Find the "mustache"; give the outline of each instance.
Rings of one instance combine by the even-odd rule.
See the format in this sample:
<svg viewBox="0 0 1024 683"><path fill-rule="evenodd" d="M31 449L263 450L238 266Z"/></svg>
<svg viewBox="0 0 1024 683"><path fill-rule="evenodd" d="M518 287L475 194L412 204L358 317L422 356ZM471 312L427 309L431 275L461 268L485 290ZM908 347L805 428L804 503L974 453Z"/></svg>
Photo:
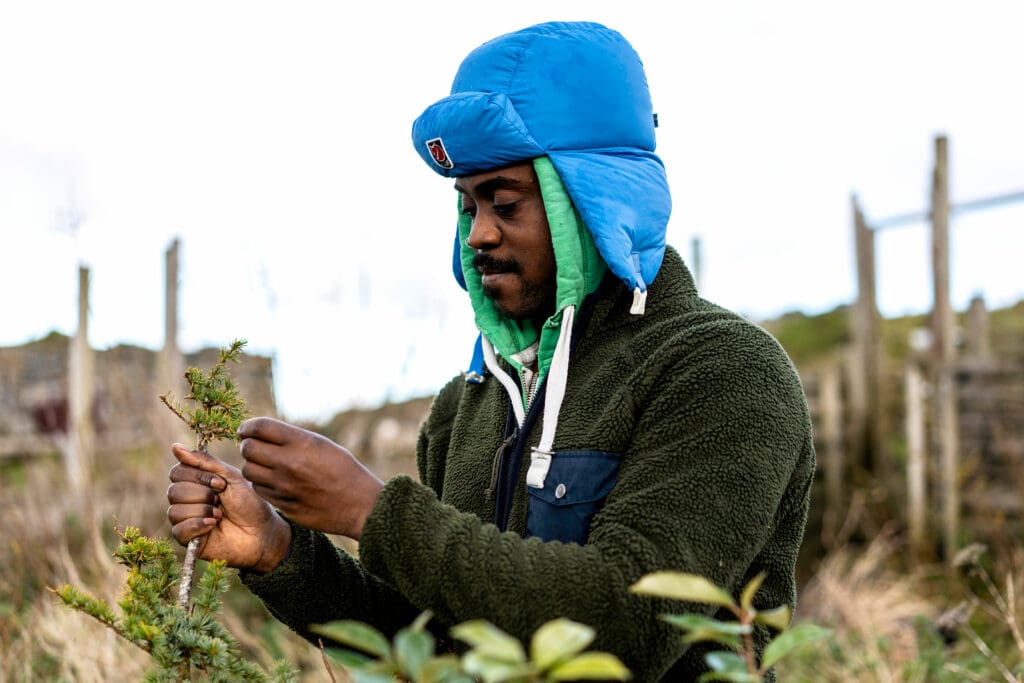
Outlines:
<svg viewBox="0 0 1024 683"><path fill-rule="evenodd" d="M517 261L513 259L500 259L486 253L477 253L474 257L472 263L473 268L478 271L487 270L497 272L517 273L521 270Z"/></svg>

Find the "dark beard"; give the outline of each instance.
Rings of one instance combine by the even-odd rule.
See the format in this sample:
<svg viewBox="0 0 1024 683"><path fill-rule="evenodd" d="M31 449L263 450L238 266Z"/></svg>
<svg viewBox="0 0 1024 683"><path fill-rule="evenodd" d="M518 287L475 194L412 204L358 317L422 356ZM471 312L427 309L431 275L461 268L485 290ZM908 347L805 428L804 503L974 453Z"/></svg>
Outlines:
<svg viewBox="0 0 1024 683"><path fill-rule="evenodd" d="M554 313L557 282L553 272L548 280L538 284L526 281L521 278L521 308L518 312L510 311L496 303L496 307L504 317L515 320L533 320L539 325ZM472 264L475 269L489 269L497 272L510 273L521 275L521 268L517 262L511 259L498 259L486 253L476 253ZM494 301L498 294L497 289L484 286L483 291L485 296Z"/></svg>

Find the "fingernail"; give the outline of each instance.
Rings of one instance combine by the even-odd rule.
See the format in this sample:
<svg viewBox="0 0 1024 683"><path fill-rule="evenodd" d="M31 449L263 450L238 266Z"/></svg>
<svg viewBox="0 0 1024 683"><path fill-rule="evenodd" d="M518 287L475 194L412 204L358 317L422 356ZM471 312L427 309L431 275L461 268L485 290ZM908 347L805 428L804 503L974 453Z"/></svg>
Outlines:
<svg viewBox="0 0 1024 683"><path fill-rule="evenodd" d="M203 522L205 526L213 526L217 524L217 520L214 518L204 518Z"/></svg>
<svg viewBox="0 0 1024 683"><path fill-rule="evenodd" d="M224 479L215 476L211 478L210 486L216 490L223 490L227 488L227 483Z"/></svg>

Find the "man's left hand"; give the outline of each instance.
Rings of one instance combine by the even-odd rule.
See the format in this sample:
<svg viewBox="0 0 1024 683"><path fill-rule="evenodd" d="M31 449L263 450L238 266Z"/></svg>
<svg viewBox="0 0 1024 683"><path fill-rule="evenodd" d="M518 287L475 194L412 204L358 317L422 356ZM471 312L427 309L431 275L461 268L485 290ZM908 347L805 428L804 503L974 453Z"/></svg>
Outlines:
<svg viewBox="0 0 1024 683"><path fill-rule="evenodd" d="M243 476L252 483L254 491L292 521L302 526L327 533L344 535L359 541L364 523L374 506L384 483L360 463L349 451L323 436L273 418L259 417L246 420L239 429L241 454L246 461L241 470Z"/></svg>

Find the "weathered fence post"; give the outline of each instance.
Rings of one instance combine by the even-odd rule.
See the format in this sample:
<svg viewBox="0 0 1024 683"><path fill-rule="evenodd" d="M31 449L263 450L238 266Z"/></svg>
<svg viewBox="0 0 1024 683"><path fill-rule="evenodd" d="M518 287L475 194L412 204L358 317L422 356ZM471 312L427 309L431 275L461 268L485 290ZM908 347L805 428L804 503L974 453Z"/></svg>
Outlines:
<svg viewBox="0 0 1024 683"><path fill-rule="evenodd" d="M694 236L691 241L691 262L690 264L698 293L703 294L702 288L703 284L702 253L700 237Z"/></svg>
<svg viewBox="0 0 1024 683"><path fill-rule="evenodd" d="M880 397L881 387L881 330L876 291L874 231L867 224L856 196L852 196L852 205L856 253L858 292L851 319L854 347L850 394L851 423L850 448L855 460L867 471L881 477L885 476L885 462L882 443L883 439Z"/></svg>
<svg viewBox="0 0 1024 683"><path fill-rule="evenodd" d="M918 360L912 357L908 360L905 370L905 430L907 449L907 491L908 501L907 518L909 547L912 560L918 560L924 556L927 525L927 478L925 432L925 378Z"/></svg>
<svg viewBox="0 0 1024 683"><path fill-rule="evenodd" d="M838 541L837 537L845 507L843 481L845 477L842 442L841 366L838 360L824 366L819 374L818 389L818 397L819 423L821 432L818 439L824 472L825 486L825 508L823 516L822 539L826 548L833 548Z"/></svg>
<svg viewBox="0 0 1024 683"><path fill-rule="evenodd" d="M987 360L991 358L991 350L990 327L988 311L983 298L979 295L972 298L966 315L965 336L965 356L975 360Z"/></svg>
<svg viewBox="0 0 1024 683"><path fill-rule="evenodd" d="M943 537L943 554L947 564L951 563L957 551L960 516L959 478L960 462L954 362L955 358L954 319L950 298L949 269L949 208L948 146L946 136L937 136L935 140L935 153L931 205L931 221L933 284L934 299L931 317L934 367L934 424L937 431L941 463Z"/></svg>
<svg viewBox="0 0 1024 683"><path fill-rule="evenodd" d="M165 320L164 344L158 355L157 387L154 396L183 386L184 360L178 345L178 317L179 241L176 237L168 247L165 253L165 290L164 294ZM155 400L152 407L156 412L162 442L168 445L173 441L181 441L187 444L188 433L182 422L169 411L160 409Z"/></svg>
<svg viewBox="0 0 1024 683"><path fill-rule="evenodd" d="M80 502L88 503L91 489L91 475L94 444L94 432L91 413L92 403L94 361L88 338L89 291L90 271L86 266L79 266L78 319L77 331L69 346L68 371L68 432L63 444L63 453L66 471L71 489Z"/></svg>

